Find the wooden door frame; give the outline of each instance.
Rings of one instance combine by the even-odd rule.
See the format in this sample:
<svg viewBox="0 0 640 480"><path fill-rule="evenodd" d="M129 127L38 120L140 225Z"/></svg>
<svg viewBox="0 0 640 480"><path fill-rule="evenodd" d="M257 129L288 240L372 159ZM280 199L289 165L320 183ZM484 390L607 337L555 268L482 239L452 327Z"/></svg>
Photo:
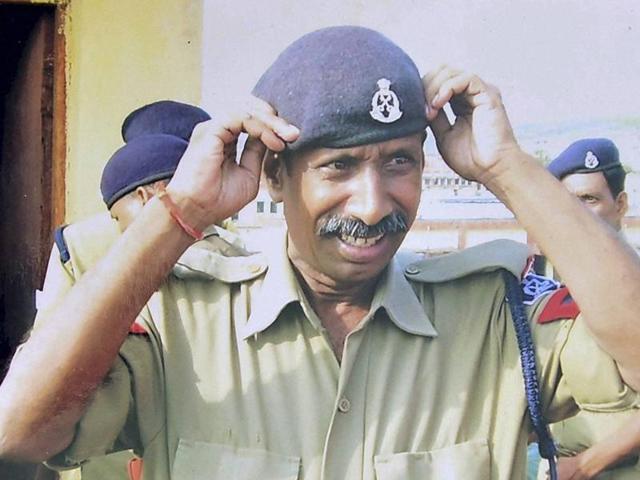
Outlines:
<svg viewBox="0 0 640 480"><path fill-rule="evenodd" d="M50 161L50 181L51 188L49 216L50 225L54 227L64 223L66 210L66 185L65 181L66 169L67 130L66 107L66 83L67 79L66 60L66 23L69 0L0 0L0 4L13 5L49 6L54 8L53 58L50 59L53 79L52 116L53 121L50 129L52 140L51 149L49 153ZM48 255L49 244L42 253Z"/></svg>
<svg viewBox="0 0 640 480"><path fill-rule="evenodd" d="M45 67L51 77L51 113L45 117L51 118L50 124L43 125L43 134L50 135L51 142L45 142L44 161L49 172L43 173L49 192L47 197L42 200L47 203L42 229L49 229L41 239L52 235L52 228L63 223L65 217L66 189L65 185L66 165L66 84L67 77L66 64L66 33L65 24L67 17L68 0L0 0L0 5L28 5L36 7L49 7L53 9L53 43L51 57L45 58ZM17 465L13 467L9 466L11 472L23 478L27 475L36 479L50 479L59 478L57 474L40 465ZM40 254L46 262L51 245L41 245ZM0 473L4 472L2 462L0 460Z"/></svg>

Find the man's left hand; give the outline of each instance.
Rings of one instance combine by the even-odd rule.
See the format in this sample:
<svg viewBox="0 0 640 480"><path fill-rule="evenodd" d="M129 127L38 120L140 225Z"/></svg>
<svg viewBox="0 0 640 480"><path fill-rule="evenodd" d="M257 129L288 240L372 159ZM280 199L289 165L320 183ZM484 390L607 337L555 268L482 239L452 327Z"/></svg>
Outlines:
<svg viewBox="0 0 640 480"><path fill-rule="evenodd" d="M504 167L502 160L511 157L514 152L521 152L515 138L498 89L473 74L442 65L440 68L427 74L423 78L427 104L427 116L435 136L438 148L443 158L451 168L464 178L481 182L485 184ZM456 119L452 125L442 109L449 102Z"/></svg>

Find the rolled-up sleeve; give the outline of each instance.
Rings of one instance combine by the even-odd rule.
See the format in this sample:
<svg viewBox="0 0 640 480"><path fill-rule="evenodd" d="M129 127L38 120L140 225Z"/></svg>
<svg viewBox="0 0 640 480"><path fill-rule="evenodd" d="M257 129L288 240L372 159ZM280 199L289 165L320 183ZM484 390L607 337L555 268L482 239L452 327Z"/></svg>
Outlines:
<svg viewBox="0 0 640 480"><path fill-rule="evenodd" d="M581 409L596 412L619 412L637 408L640 401L638 393L624 383L614 360L599 347L580 316L575 319L561 319L548 323L540 324L537 320L546 303L543 299L532 311L531 319L537 353L541 386L547 421L556 422L574 415Z"/></svg>
<svg viewBox="0 0 640 480"><path fill-rule="evenodd" d="M96 392L87 409L77 426L73 441L66 449L47 461L47 465L56 469L65 469L75 467L92 457L127 449L133 449L139 456L144 454L145 446L155 438L164 428L164 408L159 359L153 340L149 335L138 334L127 337L108 375Z"/></svg>

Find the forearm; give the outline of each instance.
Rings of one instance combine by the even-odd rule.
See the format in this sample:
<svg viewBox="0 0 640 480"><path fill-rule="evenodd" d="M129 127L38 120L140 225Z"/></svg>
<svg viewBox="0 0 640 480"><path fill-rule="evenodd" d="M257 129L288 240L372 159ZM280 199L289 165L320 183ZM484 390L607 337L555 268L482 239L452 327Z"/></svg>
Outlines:
<svg viewBox="0 0 640 480"><path fill-rule="evenodd" d="M89 399L107 373L128 333L129 327L152 294L159 286L176 260L192 241L175 223L158 201L150 201L136 220L101 261L76 284L60 305L47 314L48 318L40 324L15 358L4 382L0 388L0 453L9 456L38 460L48 457L66 446L72 439L75 425L80 418Z"/></svg>
<svg viewBox="0 0 640 480"><path fill-rule="evenodd" d="M614 231L581 205L571 194L540 165L525 153L512 154L508 162L502 162L502 170L494 171L486 184L514 213L520 223L558 270L581 309L584 319L601 346L618 362L626 381L636 388L640 388L640 351L636 347L640 341L640 324L637 320L637 313L640 308L640 263L637 256L630 247L622 242Z"/></svg>
<svg viewBox="0 0 640 480"><path fill-rule="evenodd" d="M251 106L221 120L204 122L195 127L188 146L167 188L183 223L181 227L157 197L150 200L105 257L75 285L63 302L49 313L13 361L8 375L0 390L0 455L31 460L46 458L66 447L72 439L75 425L79 421L89 399L107 373L128 333L131 324L180 256L194 240L182 228L193 227L192 234L237 212L257 195L263 159L268 148L274 152L282 151L287 143L296 139L300 131L277 116L272 108L262 100L252 99ZM236 159L237 140L242 131L249 135L238 163Z"/></svg>
<svg viewBox="0 0 640 480"><path fill-rule="evenodd" d="M614 466L626 457L630 455L637 454L640 447L640 415L636 414L631 421L626 424L620 429L576 456L579 471L588 478L593 478L605 470Z"/></svg>

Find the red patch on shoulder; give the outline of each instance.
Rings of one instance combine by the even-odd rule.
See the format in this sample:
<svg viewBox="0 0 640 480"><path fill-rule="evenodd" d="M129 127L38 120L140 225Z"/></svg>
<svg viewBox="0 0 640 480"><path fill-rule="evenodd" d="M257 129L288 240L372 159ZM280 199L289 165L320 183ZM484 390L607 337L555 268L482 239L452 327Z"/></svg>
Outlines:
<svg viewBox="0 0 640 480"><path fill-rule="evenodd" d="M131 459L128 463L127 467L129 479L132 480L139 480L142 478L143 460L137 457Z"/></svg>
<svg viewBox="0 0 640 480"><path fill-rule="evenodd" d="M568 318L575 319L581 311L566 287L562 287L553 293L542 311L538 319L538 323L541 324L552 322L561 319L566 319Z"/></svg>
<svg viewBox="0 0 640 480"><path fill-rule="evenodd" d="M129 331L130 334L141 335L147 335L148 333L143 326L135 322L130 326Z"/></svg>

